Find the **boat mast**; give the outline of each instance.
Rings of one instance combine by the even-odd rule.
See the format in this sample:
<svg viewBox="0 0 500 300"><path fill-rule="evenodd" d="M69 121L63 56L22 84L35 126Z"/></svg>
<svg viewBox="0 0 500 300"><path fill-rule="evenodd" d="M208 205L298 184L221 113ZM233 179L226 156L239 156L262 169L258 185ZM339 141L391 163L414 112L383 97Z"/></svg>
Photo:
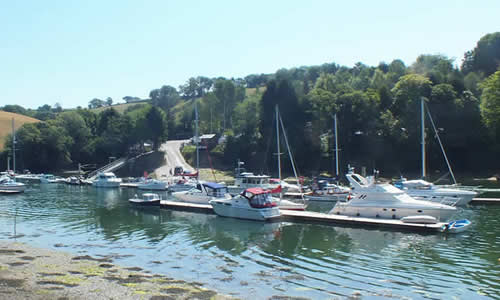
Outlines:
<svg viewBox="0 0 500 300"><path fill-rule="evenodd" d="M199 149L198 122L199 122L198 113L197 104L196 99L194 104L195 106L195 135L196 153L196 169L198 173L199 171ZM199 172L197 176L198 178L199 176Z"/></svg>
<svg viewBox="0 0 500 300"><path fill-rule="evenodd" d="M426 178L426 171L425 156L426 158L425 151L425 122L424 101L424 97L421 97L421 153L422 159L421 157L422 165L422 178Z"/></svg>
<svg viewBox="0 0 500 300"><path fill-rule="evenodd" d="M286 133L281 116L279 116L279 119L281 127L284 137L287 148L291 163L294 174L297 181L298 182L299 182L298 179L297 171L296 170L294 160L291 151Z"/></svg>
<svg viewBox="0 0 500 300"><path fill-rule="evenodd" d="M16 169L16 164L15 147L16 141L15 132L15 128L14 124L15 122L13 117L12 120L12 143L13 161L13 171L15 175Z"/></svg>
<svg viewBox="0 0 500 300"><path fill-rule="evenodd" d="M278 172L279 180L281 183L281 167L280 154L280 150L279 131L279 124L278 114L279 116L278 108L278 104L276 104L275 107L276 126L277 144L277 154L276 154L278 157Z"/></svg>
<svg viewBox="0 0 500 300"><path fill-rule="evenodd" d="M439 136L438 133L437 129L434 123L431 115L429 110L427 110L428 115L436 137L440 146L442 152L444 157L454 184L457 184L455 177L448 159L443 145Z"/></svg>
<svg viewBox="0 0 500 300"><path fill-rule="evenodd" d="M336 171L336 175L338 181L339 171L339 167L338 150L339 152L338 145L338 140L337 121L337 115L335 112L334 117L334 125L335 143L335 153Z"/></svg>

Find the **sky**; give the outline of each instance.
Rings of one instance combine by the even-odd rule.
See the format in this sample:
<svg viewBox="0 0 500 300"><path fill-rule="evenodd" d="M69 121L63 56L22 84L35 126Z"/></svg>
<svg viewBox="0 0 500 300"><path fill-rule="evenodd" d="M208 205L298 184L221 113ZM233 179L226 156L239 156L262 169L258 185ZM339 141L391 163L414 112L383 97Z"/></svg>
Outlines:
<svg viewBox="0 0 500 300"><path fill-rule="evenodd" d="M461 1L435 0L404 1L398 0L361 1L269 0L236 1L154 0L134 1L130 0L34 0L18 1L0 0L0 105L17 104L27 108L36 108L45 104L53 106L58 103L64 108L87 107L90 100L112 98L115 103L123 101L124 96L147 98L151 90L167 85L177 87L195 76L238 78L252 74L273 73L280 69L333 63L350 67L359 62L372 66L399 58L410 66L420 54L441 54L454 59L458 67L465 52L474 48L481 37L488 33L500 31L500 0Z"/></svg>

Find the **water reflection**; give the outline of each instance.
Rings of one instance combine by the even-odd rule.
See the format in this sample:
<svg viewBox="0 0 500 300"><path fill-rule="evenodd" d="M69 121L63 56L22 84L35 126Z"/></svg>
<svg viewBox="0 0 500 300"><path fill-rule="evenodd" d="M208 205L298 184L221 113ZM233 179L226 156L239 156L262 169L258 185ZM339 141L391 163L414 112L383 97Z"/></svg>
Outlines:
<svg viewBox="0 0 500 300"><path fill-rule="evenodd" d="M276 295L299 296L315 298L346 297L440 298L444 295L450 298L497 298L500 291L500 266L498 262L500 250L500 207L482 206L464 209L460 216L471 219L474 224L470 232L458 235L425 235L375 229L288 223L265 223L220 217L213 215L174 211L149 207L137 207L129 204L127 199L142 192L128 189L97 189L87 186L31 185L24 194L0 196L0 238L11 240L15 234L17 240L42 246L62 248L66 251L101 256L111 255L121 264L142 267L152 271L199 282L227 293L237 292L236 296L243 298L253 297L264 298ZM311 203L310 209L324 212L331 209L332 203ZM167 193L161 193L163 199L167 198Z"/></svg>

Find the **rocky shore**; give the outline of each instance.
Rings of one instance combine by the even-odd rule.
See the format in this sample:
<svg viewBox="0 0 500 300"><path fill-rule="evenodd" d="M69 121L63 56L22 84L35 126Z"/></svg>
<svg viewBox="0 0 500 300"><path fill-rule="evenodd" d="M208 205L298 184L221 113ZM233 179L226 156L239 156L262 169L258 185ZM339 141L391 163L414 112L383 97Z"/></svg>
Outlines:
<svg viewBox="0 0 500 300"><path fill-rule="evenodd" d="M214 291L203 288L202 284L194 282L190 283L165 276L152 274L140 268L128 268L114 265L110 258L94 258L87 255L83 256L74 256L67 253L45 249L35 248L25 244L0 241L0 299L94 299L150 299L154 300L169 299L228 299L229 297L218 294Z"/></svg>

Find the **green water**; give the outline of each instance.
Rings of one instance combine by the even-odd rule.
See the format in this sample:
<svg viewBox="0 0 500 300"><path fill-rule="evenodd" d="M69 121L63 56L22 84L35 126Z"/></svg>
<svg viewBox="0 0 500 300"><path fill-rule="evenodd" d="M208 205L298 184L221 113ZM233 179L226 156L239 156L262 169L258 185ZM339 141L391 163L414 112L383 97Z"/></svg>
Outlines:
<svg viewBox="0 0 500 300"><path fill-rule="evenodd" d="M23 242L36 246L99 257L112 257L115 263L126 266L138 266L152 272L201 283L206 287L244 299L260 299L275 296L291 296L318 299L356 297L367 299L393 298L398 299L500 299L500 206L477 205L461 210L457 218L465 217L474 222L470 231L456 235L434 234L429 235L376 229L285 223L263 223L224 218L211 215L174 211L156 208L139 209L131 206L127 200L139 191L131 189L98 189L88 186L44 185L31 185L23 195L0 195L0 239ZM311 204L310 210L327 212L333 204Z"/></svg>

